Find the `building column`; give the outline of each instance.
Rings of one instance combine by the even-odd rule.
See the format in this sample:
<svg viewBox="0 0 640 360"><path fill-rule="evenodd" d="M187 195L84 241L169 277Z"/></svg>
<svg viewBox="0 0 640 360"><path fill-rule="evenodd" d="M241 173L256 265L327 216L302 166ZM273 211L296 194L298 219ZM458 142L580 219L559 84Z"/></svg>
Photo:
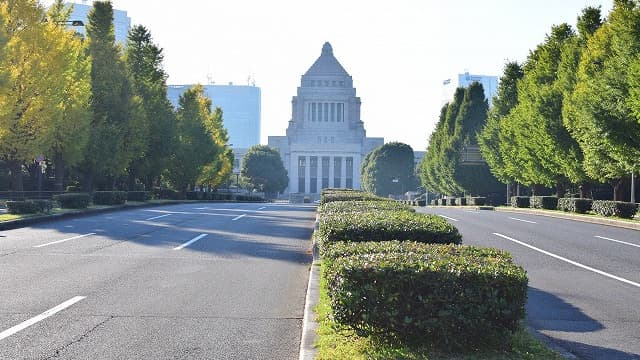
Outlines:
<svg viewBox="0 0 640 360"><path fill-rule="evenodd" d="M305 156L305 193L310 193L310 156Z"/></svg>
<svg viewBox="0 0 640 360"><path fill-rule="evenodd" d="M346 188L346 180L347 176L346 169L346 162L347 156L344 156L342 160L341 167L341 186L342 188Z"/></svg>
<svg viewBox="0 0 640 360"><path fill-rule="evenodd" d="M295 193L299 192L298 185L298 154L294 153L291 153L290 164L290 171L289 184L290 192Z"/></svg>
<svg viewBox="0 0 640 360"><path fill-rule="evenodd" d="M362 159L362 155L360 154L354 154L353 157L353 188L359 190L361 189L360 174L360 168Z"/></svg>
<svg viewBox="0 0 640 360"><path fill-rule="evenodd" d="M335 157L331 156L330 158L329 165L329 187L335 187L334 180L334 165Z"/></svg>

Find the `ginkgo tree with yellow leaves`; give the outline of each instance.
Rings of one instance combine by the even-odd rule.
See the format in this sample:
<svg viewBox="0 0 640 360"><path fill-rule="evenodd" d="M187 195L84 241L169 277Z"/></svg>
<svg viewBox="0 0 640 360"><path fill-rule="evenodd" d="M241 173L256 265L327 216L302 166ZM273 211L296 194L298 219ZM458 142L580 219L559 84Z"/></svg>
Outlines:
<svg viewBox="0 0 640 360"><path fill-rule="evenodd" d="M68 13L61 11L59 1L51 8L50 15L55 18L50 19L41 4L33 0L2 0L0 5L1 32L3 41L0 45L0 78L2 82L0 88L0 157L5 161L13 176L12 189L22 191L22 169L25 164L31 162L40 155L55 156L61 161L66 157L70 163L80 159L86 139L88 126L89 64L80 39L60 23Z"/></svg>

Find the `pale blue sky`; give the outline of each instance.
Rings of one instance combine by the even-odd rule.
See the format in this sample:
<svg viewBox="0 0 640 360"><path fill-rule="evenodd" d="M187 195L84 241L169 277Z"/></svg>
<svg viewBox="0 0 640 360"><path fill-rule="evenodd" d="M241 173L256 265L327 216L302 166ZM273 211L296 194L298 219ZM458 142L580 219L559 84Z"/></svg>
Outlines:
<svg viewBox="0 0 640 360"><path fill-rule="evenodd" d="M613 0L464 0L452 1L406 0L383 1L369 0L327 0L321 1L287 0L240 0L216 1L194 0L165 0L147 1L113 0L115 8L127 11L134 24L142 24L150 30L156 42L164 49L165 65L170 84L207 83L209 77L218 84L246 84L250 74L262 91L262 144L271 135L284 135L287 124L291 117L291 99L300 83L300 77L319 56L324 41L331 42L335 55L352 77L362 104L362 116L368 136L382 136L387 141L399 141L409 144L416 150L424 150L444 100L442 81L467 70L471 73L500 76L505 60L524 61L529 51L542 41L552 25L567 22L573 26L580 11L586 6L601 6L604 17L611 10Z"/></svg>

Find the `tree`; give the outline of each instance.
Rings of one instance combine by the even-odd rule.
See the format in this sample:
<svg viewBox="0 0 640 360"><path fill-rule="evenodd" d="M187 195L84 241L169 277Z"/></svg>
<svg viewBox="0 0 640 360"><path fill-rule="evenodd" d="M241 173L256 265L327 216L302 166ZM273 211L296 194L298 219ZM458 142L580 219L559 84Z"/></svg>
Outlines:
<svg viewBox="0 0 640 360"><path fill-rule="evenodd" d="M167 176L176 189L183 191L195 187L206 166L210 165L220 158L226 156L225 144L221 144L220 129L222 122L222 112L218 110L211 112L211 100L204 95L204 91L202 85L197 85L185 91L180 97L177 115L178 145L172 158L170 167Z"/></svg>
<svg viewBox="0 0 640 360"><path fill-rule="evenodd" d="M489 110L486 123L482 130L478 135L478 142L483 158L487 163L493 175L499 180L504 183L509 183L514 180L506 173L505 164L502 153L501 144L511 139L500 139L501 125L504 119L518 103L517 87L517 83L524 75L522 68L517 62L508 62L505 66L503 73L498 86L497 93L493 100L493 107Z"/></svg>
<svg viewBox="0 0 640 360"><path fill-rule="evenodd" d="M174 110L167 96L167 75L162 67L163 56L162 49L152 42L151 34L143 25L134 26L129 32L127 46L125 52L125 61L135 94L140 98L143 112L146 119L146 133L148 137L144 151L139 157L135 158L129 168L130 176L130 185L137 178L141 178L148 189L159 183L161 174L169 167L169 161L176 147L176 119Z"/></svg>
<svg viewBox="0 0 640 360"><path fill-rule="evenodd" d="M113 19L113 8L111 2L95 1L90 13L87 28L89 53L92 59L91 76L92 93L91 98L92 119L90 137L83 168L87 176L87 187L92 188L96 175L109 178L112 182L103 185L114 188L116 177L125 173L132 160L141 156L146 148L147 135L145 131L147 128L140 98L134 96L119 47L115 42Z"/></svg>
<svg viewBox="0 0 640 360"><path fill-rule="evenodd" d="M13 190L22 190L22 169L24 164L33 162L38 155L64 154L70 158L78 154L83 142L86 85L85 78L86 64L81 51L81 45L73 33L53 21L47 21L43 7L33 0L11 1L0 2L3 24L0 38L7 39L0 60L0 78L3 83L0 89L0 155L14 174Z"/></svg>
<svg viewBox="0 0 640 360"><path fill-rule="evenodd" d="M640 10L636 1L626 0L616 0L606 22L587 39L587 50L583 53L579 64L575 89L565 107L566 119L565 123L571 133L577 140L584 155L584 169L589 176L599 181L611 181L614 186L614 199L621 200L620 183L634 170L640 157L640 123L638 115L638 59L640 55L640 34L637 30L640 26Z"/></svg>
<svg viewBox="0 0 640 360"><path fill-rule="evenodd" d="M278 151L265 145L255 145L249 149L242 159L241 168L241 174L244 179L253 189L269 193L281 193L287 188L289 181L288 175Z"/></svg>
<svg viewBox="0 0 640 360"><path fill-rule="evenodd" d="M62 32L55 38L59 41L60 61L60 73L65 75L59 77L58 83L61 87L60 91L56 92L58 96L59 111L49 119L54 127L51 140L51 149L45 153L52 155L55 171L55 181L54 190L59 191L63 190L65 167L74 165L82 160L88 139L91 115L89 107L89 98L91 93L90 72L90 60L87 56L85 46L81 38L73 31L64 29L64 23L69 20L71 8L65 5L62 0L57 0L49 9L47 16L50 21L57 24Z"/></svg>
<svg viewBox="0 0 640 360"><path fill-rule="evenodd" d="M409 145L397 142L392 142L383 145L375 149L368 155L366 160L363 164L361 171L362 176L361 181L364 190L385 197L391 194L402 194L406 191L413 190L417 187L416 180L414 174L414 154L412 149Z"/></svg>
<svg viewBox="0 0 640 360"><path fill-rule="evenodd" d="M216 148L216 156L207 164L203 168L197 181L202 184L206 184L212 188L216 188L228 180L232 173L233 169L234 156L232 150L228 145L229 136L223 125L223 111L218 107L216 107L213 114L212 120L208 125L208 129L212 135Z"/></svg>

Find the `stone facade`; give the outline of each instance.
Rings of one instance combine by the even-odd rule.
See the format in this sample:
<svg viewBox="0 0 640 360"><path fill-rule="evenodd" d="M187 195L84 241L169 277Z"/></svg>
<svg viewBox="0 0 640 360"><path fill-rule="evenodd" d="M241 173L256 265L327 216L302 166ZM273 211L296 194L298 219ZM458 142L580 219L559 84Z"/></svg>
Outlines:
<svg viewBox="0 0 640 360"><path fill-rule="evenodd" d="M268 145L279 150L290 179L287 194L302 194L311 199L318 199L321 189L328 187L360 189L360 167L363 159L369 152L384 143L384 138L368 138L360 117L360 98L356 96L356 90L351 77L334 56L330 43L325 43L320 56L301 78L301 84L292 100L292 118L289 122L285 136L269 136Z"/></svg>

